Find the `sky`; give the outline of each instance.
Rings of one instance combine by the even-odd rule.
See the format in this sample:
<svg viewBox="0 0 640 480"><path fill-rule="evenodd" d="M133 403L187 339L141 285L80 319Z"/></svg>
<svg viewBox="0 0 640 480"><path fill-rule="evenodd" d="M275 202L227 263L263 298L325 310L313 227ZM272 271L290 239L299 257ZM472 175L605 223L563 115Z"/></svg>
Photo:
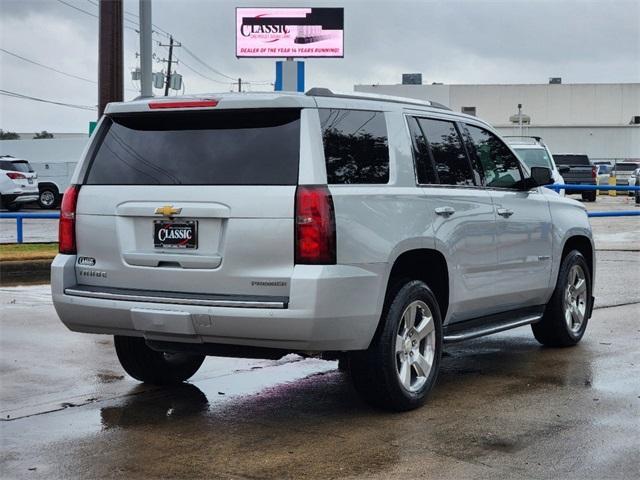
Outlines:
<svg viewBox="0 0 640 480"><path fill-rule="evenodd" d="M374 1L370 0L306 1L153 0L153 23L179 40L187 48L176 48L177 59L185 61L176 68L184 76L185 94L228 91L232 88L229 78L242 77L248 90L270 90L275 74L274 59L236 59L235 54L235 7L277 6L306 7L339 6L345 8L345 55L343 59L306 59L306 87L321 86L337 91L352 91L355 84L400 84L402 72L422 72L424 83L439 82L454 84L521 83L546 83L549 77L562 77L564 83L601 83L640 82L640 0L512 0ZM94 107L97 102L97 0L0 0L0 90L79 106ZM0 95L0 128L6 131L31 132L46 130L54 132L86 132L90 121L96 118L96 111L54 105ZM135 28L138 0L124 0L125 17L124 44L125 99L135 98L139 84L131 80L130 73L136 66L139 41ZM166 58L168 50L157 43L168 39L159 33L154 36L154 52L158 58ZM17 58L6 51L81 78L71 78ZM187 53L187 49L218 72L214 72ZM154 70L163 69L163 63L154 63Z"/></svg>

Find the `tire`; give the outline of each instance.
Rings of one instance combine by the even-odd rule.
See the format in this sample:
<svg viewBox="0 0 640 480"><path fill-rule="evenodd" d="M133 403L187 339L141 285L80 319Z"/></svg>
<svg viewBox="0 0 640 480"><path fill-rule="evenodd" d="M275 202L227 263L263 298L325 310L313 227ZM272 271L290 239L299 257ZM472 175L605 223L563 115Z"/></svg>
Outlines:
<svg viewBox="0 0 640 480"><path fill-rule="evenodd" d="M442 324L440 311L435 295L423 281L411 280L398 285L388 297L381 319L382 324L368 349L364 351L351 352L349 360L350 375L355 388L365 402L384 409L396 411L405 411L417 408L423 404L436 381L439 369L442 352ZM407 329L407 322L412 323L414 327Z"/></svg>
<svg viewBox="0 0 640 480"><path fill-rule="evenodd" d="M59 199L59 193L56 188L50 187L44 187L40 192L38 200L39 207L43 209L53 209L57 207Z"/></svg>
<svg viewBox="0 0 640 480"><path fill-rule="evenodd" d="M153 350L147 346L144 339L139 337L114 336L115 349L119 360L126 373L137 380L147 383L158 385L165 385L181 383L195 374L203 362L205 357L201 355L191 355L183 353L164 353Z"/></svg>
<svg viewBox="0 0 640 480"><path fill-rule="evenodd" d="M594 191L592 192L583 192L581 196L583 201L594 202L596 201L596 192Z"/></svg>
<svg viewBox="0 0 640 480"><path fill-rule="evenodd" d="M573 250L566 255L560 267L557 283L553 294L546 308L542 319L531 326L535 337L541 344L551 347L566 347L576 345L582 338L586 329L592 305L592 287L591 278L587 263L583 255L578 250ZM575 288L580 279L584 280L584 288Z"/></svg>

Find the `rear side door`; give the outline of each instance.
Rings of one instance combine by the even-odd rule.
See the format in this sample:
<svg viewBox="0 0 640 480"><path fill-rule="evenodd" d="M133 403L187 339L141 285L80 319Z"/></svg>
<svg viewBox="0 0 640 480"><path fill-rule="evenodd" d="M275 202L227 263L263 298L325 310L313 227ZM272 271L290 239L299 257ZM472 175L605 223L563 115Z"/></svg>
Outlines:
<svg viewBox="0 0 640 480"><path fill-rule="evenodd" d="M300 155L301 109L233 109L119 114L106 118L98 134L97 149L92 153L79 193L76 222L78 261L76 276L80 285L145 291L254 296L288 296L294 264L294 231L293 216Z"/></svg>
<svg viewBox="0 0 640 480"><path fill-rule="evenodd" d="M552 264L552 225L548 201L538 188L524 191L520 188L523 177L523 169L518 159L496 135L484 128L468 124L465 133L466 142L482 169L485 185L493 201L496 215L497 235L498 268L495 280L496 301L502 310L543 304L546 300L550 283Z"/></svg>
<svg viewBox="0 0 640 480"><path fill-rule="evenodd" d="M408 117L409 127L413 141L415 164L418 183L427 199L428 208L434 213L433 227L437 249L444 254L448 265L450 298L449 319L451 323L489 314L495 313L494 284L497 259L495 218L491 197L480 185L480 178L474 171L465 150L457 125L453 121L435 118Z"/></svg>

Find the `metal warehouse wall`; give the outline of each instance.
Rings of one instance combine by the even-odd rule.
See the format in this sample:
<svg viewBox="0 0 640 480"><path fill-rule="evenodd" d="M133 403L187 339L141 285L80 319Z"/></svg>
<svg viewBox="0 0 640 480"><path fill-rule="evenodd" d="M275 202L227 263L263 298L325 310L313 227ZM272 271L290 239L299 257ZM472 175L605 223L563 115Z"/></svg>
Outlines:
<svg viewBox="0 0 640 480"><path fill-rule="evenodd" d="M532 125L559 126L628 125L632 116L640 116L640 82L626 84L531 84L509 85L355 85L354 91L400 96L440 102L459 112L462 107L476 107L476 115L495 126L503 126L509 123L509 117L517 112L517 104L523 104L523 113L530 115Z"/></svg>

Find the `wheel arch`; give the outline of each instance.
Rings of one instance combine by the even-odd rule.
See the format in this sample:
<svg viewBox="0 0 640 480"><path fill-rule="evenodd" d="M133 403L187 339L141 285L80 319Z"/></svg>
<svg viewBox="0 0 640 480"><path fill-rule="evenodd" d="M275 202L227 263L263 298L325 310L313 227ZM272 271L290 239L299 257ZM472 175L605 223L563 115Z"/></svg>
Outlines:
<svg viewBox="0 0 640 480"><path fill-rule="evenodd" d="M564 260L567 254L573 250L577 250L584 256L588 266L592 284L594 284L595 270L595 255L594 257L595 250L591 238L585 235L575 234L568 237L564 242L560 261Z"/></svg>
<svg viewBox="0 0 640 480"><path fill-rule="evenodd" d="M431 248L413 248L402 252L396 257L390 269L386 284L383 307L374 338L380 333L391 297L395 294L402 284L401 280L422 280L430 287L436 297L443 323L449 307L450 292L448 267L445 256L439 251Z"/></svg>
<svg viewBox="0 0 640 480"><path fill-rule="evenodd" d="M48 181L38 182L38 188L41 193L44 188L50 187L54 187L58 194L59 196L61 193L59 186L55 183L57 182L46 180Z"/></svg>

